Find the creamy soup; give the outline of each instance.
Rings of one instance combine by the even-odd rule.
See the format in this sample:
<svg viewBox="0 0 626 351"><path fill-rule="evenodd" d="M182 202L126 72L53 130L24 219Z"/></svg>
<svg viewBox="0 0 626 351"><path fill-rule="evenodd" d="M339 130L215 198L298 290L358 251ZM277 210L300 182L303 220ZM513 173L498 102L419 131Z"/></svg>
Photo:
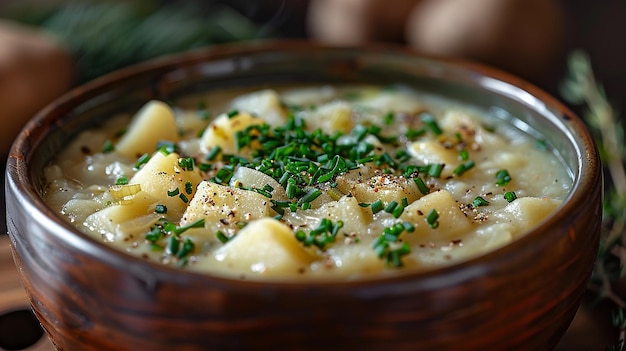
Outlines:
<svg viewBox="0 0 626 351"><path fill-rule="evenodd" d="M45 170L46 202L81 231L129 254L166 265L240 279L362 279L430 269L456 263L502 247L538 224L562 203L572 184L571 176L554 151L541 139L533 138L487 112L431 96L403 87L335 87L323 86L242 92L209 93L172 104L152 100L132 116L113 116L101 128L82 132Z"/></svg>

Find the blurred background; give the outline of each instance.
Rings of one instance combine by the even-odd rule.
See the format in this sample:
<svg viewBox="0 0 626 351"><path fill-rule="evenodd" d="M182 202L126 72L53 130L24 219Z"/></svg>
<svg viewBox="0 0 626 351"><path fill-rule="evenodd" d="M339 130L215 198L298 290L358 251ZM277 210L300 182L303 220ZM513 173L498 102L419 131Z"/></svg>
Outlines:
<svg viewBox="0 0 626 351"><path fill-rule="evenodd" d="M603 85L608 99L619 112L625 100L626 84L626 40L623 36L626 32L626 0L589 1L585 0L242 0L111 0L103 1L31 0L0 0L0 119L3 123L0 133L0 149L4 160L13 139L27 120L48 102L72 88L111 71L160 56L222 43L281 38L314 40L339 45L352 45L373 42L385 42L408 46L425 54L469 59L489 64L517 75L554 95L580 114L585 112L583 107L565 102L559 88L567 72L568 56L575 50L581 50L589 56L597 79ZM596 318L594 314L579 314L570 333L558 350L603 350L615 334L607 317ZM7 232L3 219L0 223L0 233ZM607 342L597 347L599 339Z"/></svg>
<svg viewBox="0 0 626 351"><path fill-rule="evenodd" d="M464 58L486 63L518 75L561 99L559 85L566 75L568 54L579 48L589 55L597 78L604 87L609 100L620 110L626 88L626 69L621 68L626 59L626 42L621 35L626 32L626 22L621 20L626 13L626 1L606 0L595 2L580 0L259 0L102 0L98 1L40 0L0 0L0 106L0 117L7 125L0 132L0 149L5 155L13 138L27 119L48 102L69 89L115 69L163 55L221 43L280 38L315 40L338 45L351 45L372 42L386 42L405 45L425 54Z"/></svg>
<svg viewBox="0 0 626 351"><path fill-rule="evenodd" d="M619 99L626 76L626 71L621 66L626 58L626 41L621 36L626 30L626 24L622 19L626 11L626 2L618 0L591 2L583 0L267 0L132 0L71 1L65 0L0 0L0 19L16 21L52 34L62 42L71 56L76 75L73 84L78 84L120 67L165 54L226 42L273 38L309 38L339 45L369 42L393 42L407 45L427 54L462 57L484 62L514 73L553 93L558 93L558 81L564 76L566 55L574 49L582 49L590 55L596 72L612 99Z"/></svg>

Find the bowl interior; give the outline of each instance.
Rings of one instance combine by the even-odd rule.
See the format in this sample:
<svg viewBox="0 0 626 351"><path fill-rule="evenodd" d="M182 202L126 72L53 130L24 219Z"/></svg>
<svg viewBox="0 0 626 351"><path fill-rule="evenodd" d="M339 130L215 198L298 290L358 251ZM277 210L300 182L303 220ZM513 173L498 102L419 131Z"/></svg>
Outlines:
<svg viewBox="0 0 626 351"><path fill-rule="evenodd" d="M281 84L338 84L367 83L387 85L401 83L429 93L440 95L490 111L507 123L511 123L530 134L541 137L559 153L574 179L573 189L563 208L573 201L580 201L581 193L593 180L595 173L585 175L581 170L598 168L593 155L594 147L581 122L559 103L538 89L505 73L472 63L423 57L402 49L386 47L348 48L334 48L302 43L271 43L262 45L228 46L205 49L169 58L164 58L127 69L101 78L71 92L47 107L27 127L14 144L11 154L14 160L19 159L17 166L9 164L8 177L12 179L9 186L20 187L19 192L35 204L34 209L49 214L41 197L43 186L41 173L45 165L79 132L119 112L135 111L148 100L155 98L174 101L179 98L202 92L233 87L260 87ZM60 218L53 216L54 222L75 237L110 253L110 249L78 233ZM558 222L560 217L558 212L547 221ZM496 251L506 250L514 243Z"/></svg>

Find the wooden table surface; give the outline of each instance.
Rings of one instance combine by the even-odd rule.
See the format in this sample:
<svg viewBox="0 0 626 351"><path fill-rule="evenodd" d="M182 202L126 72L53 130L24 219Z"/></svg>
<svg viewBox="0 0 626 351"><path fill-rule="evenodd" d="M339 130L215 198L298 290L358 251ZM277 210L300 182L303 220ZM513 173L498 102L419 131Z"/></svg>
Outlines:
<svg viewBox="0 0 626 351"><path fill-rule="evenodd" d="M615 338L615 332L611 326L609 313L601 308L590 309L583 305L579 311L574 321L559 345L555 351L584 351L605 350L606 346L613 345ZM13 262L9 244L9 239L7 235L0 235L0 320L5 312L28 308L28 300L19 280L18 274ZM32 346L23 350L34 351L50 351L55 349L45 336ZM0 350L4 349L0 345Z"/></svg>

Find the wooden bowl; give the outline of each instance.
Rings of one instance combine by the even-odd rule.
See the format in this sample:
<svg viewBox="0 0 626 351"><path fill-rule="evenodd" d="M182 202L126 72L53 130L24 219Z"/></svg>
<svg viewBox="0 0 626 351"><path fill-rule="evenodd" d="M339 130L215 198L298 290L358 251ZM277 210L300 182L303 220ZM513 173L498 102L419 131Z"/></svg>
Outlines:
<svg viewBox="0 0 626 351"><path fill-rule="evenodd" d="M61 350L411 350L548 350L554 347L570 324L585 291L597 252L601 215L601 168L593 141L580 119L546 93L512 76L481 65L419 56L415 53L391 47L332 48L304 42L270 42L208 48L135 66L102 78L69 92L44 109L26 126L12 147L7 166L7 216L14 257L34 310L54 344ZM42 169L76 133L119 111L134 111L150 98L173 99L200 91L262 84L337 83L347 82L404 83L481 107L500 109L504 122L523 126L530 132L539 131L560 152L574 179L573 189L562 206L542 224L518 240L498 250L463 263L423 273L410 273L399 277L352 282L307 283L238 281L163 267L122 253L80 233L49 209L42 199Z"/></svg>

